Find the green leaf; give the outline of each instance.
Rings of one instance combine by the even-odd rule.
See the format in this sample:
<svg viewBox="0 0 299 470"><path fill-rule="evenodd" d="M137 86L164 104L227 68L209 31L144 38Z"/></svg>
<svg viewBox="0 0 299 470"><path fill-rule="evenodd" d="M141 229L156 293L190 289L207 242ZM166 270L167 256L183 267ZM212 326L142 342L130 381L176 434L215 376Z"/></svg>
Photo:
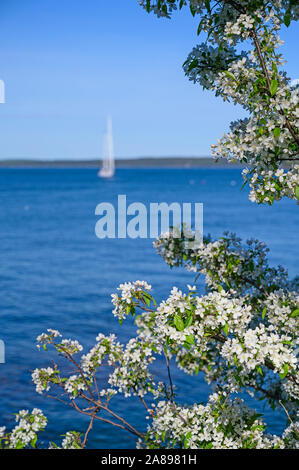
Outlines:
<svg viewBox="0 0 299 470"><path fill-rule="evenodd" d="M26 446L25 445L20 439L15 446L15 449L22 449Z"/></svg>
<svg viewBox="0 0 299 470"><path fill-rule="evenodd" d="M37 435L35 435L35 437L31 440L30 445L31 443L32 448L35 448L37 440Z"/></svg>
<svg viewBox="0 0 299 470"><path fill-rule="evenodd" d="M299 200L299 186L296 186L295 191L296 198Z"/></svg>
<svg viewBox="0 0 299 470"><path fill-rule="evenodd" d="M288 373L289 369L289 365L288 364L284 364L283 371L284 372L279 374L281 379L284 379Z"/></svg>
<svg viewBox="0 0 299 470"><path fill-rule="evenodd" d="M283 20L285 25L288 27L289 27L291 21L291 17L290 13L286 13Z"/></svg>
<svg viewBox="0 0 299 470"><path fill-rule="evenodd" d="M191 3L190 6L190 11L193 17L194 15L195 17L196 11L196 10L192 5Z"/></svg>
<svg viewBox="0 0 299 470"><path fill-rule="evenodd" d="M265 426L261 425L256 425L251 428L252 431L257 430L263 431L265 430Z"/></svg>
<svg viewBox="0 0 299 470"><path fill-rule="evenodd" d="M275 62L272 62L272 69L275 73L276 75L278 72L277 66Z"/></svg>
<svg viewBox="0 0 299 470"><path fill-rule="evenodd" d="M299 308L295 309L291 314L290 317L293 318L297 317L299 314Z"/></svg>
<svg viewBox="0 0 299 470"><path fill-rule="evenodd" d="M201 20L198 27L197 31L197 35L201 35L200 34L202 30L203 24L203 20Z"/></svg>
<svg viewBox="0 0 299 470"><path fill-rule="evenodd" d="M281 130L280 132L280 128L276 127L275 127L273 131L274 137L277 138L279 137Z"/></svg>
<svg viewBox="0 0 299 470"><path fill-rule="evenodd" d="M257 413L253 415L249 418L248 423L249 426L253 426L252 425L258 418L264 416L261 414Z"/></svg>
<svg viewBox="0 0 299 470"><path fill-rule="evenodd" d="M190 334L191 335L186 336L186 341L187 343L195 345L195 341L194 336Z"/></svg>
<svg viewBox="0 0 299 470"><path fill-rule="evenodd" d="M213 447L213 443L211 442L209 442L209 443L205 445L205 449L211 449Z"/></svg>
<svg viewBox="0 0 299 470"><path fill-rule="evenodd" d="M205 2L205 6L207 10L209 14L210 12L211 14L210 0L205 0L204 4Z"/></svg>
<svg viewBox="0 0 299 470"><path fill-rule="evenodd" d="M176 314L174 318L174 324L177 330L180 331L184 330L185 327L184 322L181 317L177 314Z"/></svg>
<svg viewBox="0 0 299 470"><path fill-rule="evenodd" d="M185 323L185 328L189 327L192 323L193 321L192 315L190 315Z"/></svg>
<svg viewBox="0 0 299 470"><path fill-rule="evenodd" d="M258 366L257 369L258 373L263 376L263 374L262 370L260 366Z"/></svg>
<svg viewBox="0 0 299 470"><path fill-rule="evenodd" d="M195 59L191 61L188 66L188 72L190 72L199 65L198 60ZM188 63L188 61L185 62Z"/></svg>
<svg viewBox="0 0 299 470"><path fill-rule="evenodd" d="M55 448L58 449L58 446L55 442L51 441L51 445Z"/></svg>
<svg viewBox="0 0 299 470"><path fill-rule="evenodd" d="M264 319L267 311L267 307L265 307L262 312L262 319Z"/></svg>
<svg viewBox="0 0 299 470"><path fill-rule="evenodd" d="M237 82L237 80L233 74L234 73L232 73L228 71L224 71L225 74L230 78Z"/></svg>
<svg viewBox="0 0 299 470"><path fill-rule="evenodd" d="M189 446L189 441L192 435L192 433L190 430L186 435L184 441L184 448L187 448L188 450Z"/></svg>
<svg viewBox="0 0 299 470"><path fill-rule="evenodd" d="M223 329L224 332L226 336L228 335L229 327L228 323L226 323Z"/></svg>
<svg viewBox="0 0 299 470"><path fill-rule="evenodd" d="M270 92L272 96L275 94L278 87L278 81L275 79L274 78L271 82L270 88Z"/></svg>

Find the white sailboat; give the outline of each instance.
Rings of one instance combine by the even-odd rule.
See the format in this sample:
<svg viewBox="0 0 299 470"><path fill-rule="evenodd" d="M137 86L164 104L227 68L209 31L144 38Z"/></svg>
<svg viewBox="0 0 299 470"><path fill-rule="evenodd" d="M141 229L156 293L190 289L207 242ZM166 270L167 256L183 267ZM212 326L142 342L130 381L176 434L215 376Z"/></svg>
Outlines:
<svg viewBox="0 0 299 470"><path fill-rule="evenodd" d="M113 145L112 122L110 115L107 120L107 131L104 137L103 152L102 166L98 173L98 176L104 178L110 178L114 176L115 170L115 165Z"/></svg>

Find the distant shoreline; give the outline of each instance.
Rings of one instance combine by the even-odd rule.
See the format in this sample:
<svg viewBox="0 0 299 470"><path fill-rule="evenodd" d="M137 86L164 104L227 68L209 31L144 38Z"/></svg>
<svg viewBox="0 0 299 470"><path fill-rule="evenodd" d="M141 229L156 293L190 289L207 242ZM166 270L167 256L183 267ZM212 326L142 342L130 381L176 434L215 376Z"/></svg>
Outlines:
<svg viewBox="0 0 299 470"><path fill-rule="evenodd" d="M234 163L228 163L225 159L220 159L217 163L212 157L164 157L160 158L142 157L144 158L128 159L115 159L116 168L145 168L176 168L180 169L189 168L243 168L238 162ZM16 159L12 160L0 160L0 168L53 168L57 169L70 168L99 168L102 163L98 160L35 160Z"/></svg>

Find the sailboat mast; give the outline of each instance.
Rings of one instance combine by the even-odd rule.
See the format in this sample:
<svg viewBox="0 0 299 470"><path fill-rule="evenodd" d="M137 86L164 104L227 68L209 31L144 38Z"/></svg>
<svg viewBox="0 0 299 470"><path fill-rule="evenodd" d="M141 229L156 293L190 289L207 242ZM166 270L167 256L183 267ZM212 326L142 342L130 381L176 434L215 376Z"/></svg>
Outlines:
<svg viewBox="0 0 299 470"><path fill-rule="evenodd" d="M108 157L109 167L112 169L114 169L114 154L113 141L112 124L112 120L110 116L109 116L107 120L107 145Z"/></svg>
<svg viewBox="0 0 299 470"><path fill-rule="evenodd" d="M113 143L112 124L112 120L110 116L108 116L107 121L107 131L104 137L103 148L103 162L102 167L98 174L100 177L107 178L113 177L115 170L114 154Z"/></svg>

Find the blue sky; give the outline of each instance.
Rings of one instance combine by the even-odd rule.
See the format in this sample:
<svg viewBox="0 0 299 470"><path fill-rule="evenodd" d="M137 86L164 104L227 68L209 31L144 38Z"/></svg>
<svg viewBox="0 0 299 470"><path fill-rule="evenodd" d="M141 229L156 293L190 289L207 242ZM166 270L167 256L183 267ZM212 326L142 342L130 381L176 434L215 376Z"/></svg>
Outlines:
<svg viewBox="0 0 299 470"><path fill-rule="evenodd" d="M196 35L197 23L187 11L174 16L172 20L160 19L146 13L135 0L0 0L0 79L4 80L6 88L6 104L0 104L0 159L24 158L45 159L85 159L101 157L102 140L107 114L112 114L116 157L161 156L204 156L210 154L210 147L228 126L230 121L244 115L243 111L214 97L210 92L204 91L187 80L182 70L182 64L193 46L200 41ZM298 78L297 53L298 36L294 25L280 35L287 43L281 48L288 61L286 68L291 78Z"/></svg>

